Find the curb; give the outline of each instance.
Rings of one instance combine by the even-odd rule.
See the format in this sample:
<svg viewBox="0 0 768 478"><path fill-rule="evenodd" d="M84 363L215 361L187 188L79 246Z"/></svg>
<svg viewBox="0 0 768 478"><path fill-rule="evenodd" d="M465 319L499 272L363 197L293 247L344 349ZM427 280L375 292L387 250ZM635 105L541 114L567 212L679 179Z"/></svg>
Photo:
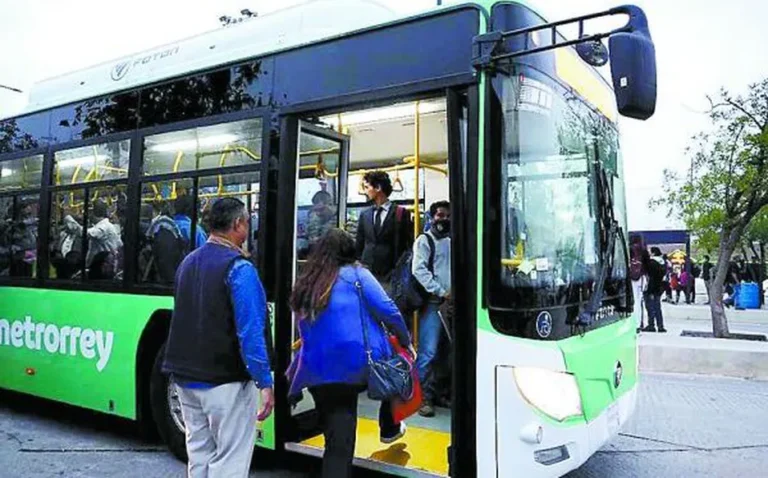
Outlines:
<svg viewBox="0 0 768 478"><path fill-rule="evenodd" d="M690 344L680 343L671 344L655 343L640 343L639 348L639 369L643 372L655 372L712 375L761 380L768 380L768 347L713 347L695 343ZM689 339L695 341L700 339Z"/></svg>

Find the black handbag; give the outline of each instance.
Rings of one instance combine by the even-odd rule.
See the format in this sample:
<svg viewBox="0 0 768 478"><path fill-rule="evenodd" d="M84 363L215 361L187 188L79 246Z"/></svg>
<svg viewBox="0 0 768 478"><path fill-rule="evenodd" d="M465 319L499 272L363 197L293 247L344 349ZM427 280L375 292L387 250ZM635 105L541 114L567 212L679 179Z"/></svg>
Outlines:
<svg viewBox="0 0 768 478"><path fill-rule="evenodd" d="M370 399L380 401L386 401L397 398L407 401L412 397L413 391L412 366L405 358L396 353L387 359L379 360L373 360L368 337L367 327L364 314L365 303L362 292L362 284L358 277L354 285L357 291L360 302L360 316L368 367L367 394Z"/></svg>

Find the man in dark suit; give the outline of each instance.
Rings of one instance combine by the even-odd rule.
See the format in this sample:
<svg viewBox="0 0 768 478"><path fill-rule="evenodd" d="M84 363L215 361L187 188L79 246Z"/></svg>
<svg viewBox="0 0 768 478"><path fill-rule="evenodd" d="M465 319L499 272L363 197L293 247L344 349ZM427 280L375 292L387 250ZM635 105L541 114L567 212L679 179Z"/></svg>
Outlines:
<svg viewBox="0 0 768 478"><path fill-rule="evenodd" d="M413 224L408 211L390 202L389 197L392 192L392 185L391 180L387 173L382 171L374 171L365 174L363 178L366 194L373 203L372 207L365 210L359 217L356 238L357 254L363 264L367 266L383 285L387 288L389 281L389 275L404 252L411 248L413 240Z"/></svg>

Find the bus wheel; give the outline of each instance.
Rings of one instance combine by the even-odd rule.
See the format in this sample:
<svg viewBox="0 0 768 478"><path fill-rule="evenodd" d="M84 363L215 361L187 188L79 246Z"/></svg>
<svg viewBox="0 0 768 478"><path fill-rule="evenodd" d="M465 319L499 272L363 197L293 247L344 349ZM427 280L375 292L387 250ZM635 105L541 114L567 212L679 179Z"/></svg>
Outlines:
<svg viewBox="0 0 768 478"><path fill-rule="evenodd" d="M185 438L185 429L178 394L175 386L161 370L163 358L165 354L165 345L163 345L156 355L150 380L150 401L153 417L160 435L173 454L180 460L186 462L187 458Z"/></svg>

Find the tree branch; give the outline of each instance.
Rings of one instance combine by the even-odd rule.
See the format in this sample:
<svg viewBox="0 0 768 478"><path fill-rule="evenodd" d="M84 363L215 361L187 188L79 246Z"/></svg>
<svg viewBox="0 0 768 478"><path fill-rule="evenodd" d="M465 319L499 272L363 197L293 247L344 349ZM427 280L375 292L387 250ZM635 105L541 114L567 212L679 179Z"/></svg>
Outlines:
<svg viewBox="0 0 768 478"><path fill-rule="evenodd" d="M736 192L737 199L732 202L730 197L731 193L731 180L733 176L733 160L736 153L738 141L747 125L742 124L739 131L734 139L730 155L728 159L729 177L727 182L726 180L726 211L733 215L737 204L741 197L741 192Z"/></svg>
<svg viewBox="0 0 768 478"><path fill-rule="evenodd" d="M726 104L739 110L751 120L760 131L764 131L768 125L768 124L760 122L754 115L754 114L747 110L741 105L734 101L728 98L725 99Z"/></svg>

